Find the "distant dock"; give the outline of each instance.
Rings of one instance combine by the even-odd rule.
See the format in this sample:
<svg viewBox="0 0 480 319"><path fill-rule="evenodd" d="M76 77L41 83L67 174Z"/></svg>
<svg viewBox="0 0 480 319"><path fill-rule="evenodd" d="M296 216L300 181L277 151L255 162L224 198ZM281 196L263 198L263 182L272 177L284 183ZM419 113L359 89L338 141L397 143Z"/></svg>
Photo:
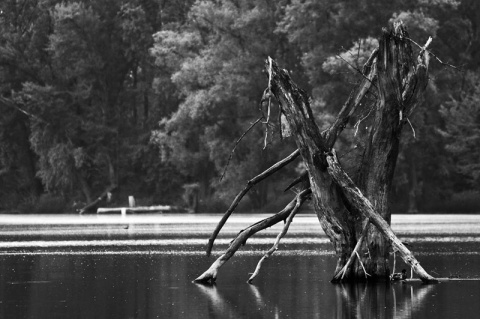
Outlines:
<svg viewBox="0 0 480 319"><path fill-rule="evenodd" d="M167 212L185 212L186 210L182 208L174 206L168 205L157 205L155 206L146 206L126 207L122 207L100 208L97 209L97 214L120 213L124 214L129 213L144 213Z"/></svg>

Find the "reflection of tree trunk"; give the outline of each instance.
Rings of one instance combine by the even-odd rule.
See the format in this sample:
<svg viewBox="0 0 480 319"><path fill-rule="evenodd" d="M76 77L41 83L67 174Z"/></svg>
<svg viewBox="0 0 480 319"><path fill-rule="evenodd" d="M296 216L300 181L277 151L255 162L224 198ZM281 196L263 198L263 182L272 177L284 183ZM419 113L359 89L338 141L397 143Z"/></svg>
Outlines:
<svg viewBox="0 0 480 319"><path fill-rule="evenodd" d="M421 308L420 306L424 303L428 295L430 295L436 286L432 285L419 286L415 287L402 284L393 284L386 282L372 285L368 284L362 285L349 285L341 284L336 287L337 305L338 305L335 317L340 319L355 318L411 318L415 317L415 311Z"/></svg>
<svg viewBox="0 0 480 319"><path fill-rule="evenodd" d="M408 166L408 183L409 187L408 194L408 208L407 213L413 214L418 213L417 201L418 185L416 167L416 162L414 158L410 152L406 150L405 154Z"/></svg>

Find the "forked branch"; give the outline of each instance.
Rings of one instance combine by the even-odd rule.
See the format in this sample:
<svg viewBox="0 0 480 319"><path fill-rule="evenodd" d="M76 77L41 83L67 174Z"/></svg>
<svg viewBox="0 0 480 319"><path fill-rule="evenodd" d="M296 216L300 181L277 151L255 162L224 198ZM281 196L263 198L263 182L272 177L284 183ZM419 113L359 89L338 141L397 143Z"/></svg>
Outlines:
<svg viewBox="0 0 480 319"><path fill-rule="evenodd" d="M210 267L210 268L193 281L200 283L212 283L216 281L219 268L231 258L240 247L246 243L247 239L254 235L255 233L272 226L283 220L287 219L291 212L296 207L297 199L302 193L300 193L281 211L274 215L260 221L239 232L228 248Z"/></svg>
<svg viewBox="0 0 480 319"><path fill-rule="evenodd" d="M265 260L272 256L275 251L278 250L278 246L281 240L286 234L293 219L299 210L301 206L305 201L311 193L311 189L306 189L297 195L296 202L295 206L288 217L282 230L277 236L273 246L268 250L260 260L257 265L255 271L251 275L247 282L251 284L254 278L258 275L262 265Z"/></svg>
<svg viewBox="0 0 480 319"><path fill-rule="evenodd" d="M278 162L263 172L247 182L247 184L243 190L238 194L217 225L211 236L208 241L206 252L207 256L210 256L213 245L216 238L218 234L243 197L245 196L252 187L261 181L270 176L294 160L298 157L300 153L298 149L297 149L287 157Z"/></svg>

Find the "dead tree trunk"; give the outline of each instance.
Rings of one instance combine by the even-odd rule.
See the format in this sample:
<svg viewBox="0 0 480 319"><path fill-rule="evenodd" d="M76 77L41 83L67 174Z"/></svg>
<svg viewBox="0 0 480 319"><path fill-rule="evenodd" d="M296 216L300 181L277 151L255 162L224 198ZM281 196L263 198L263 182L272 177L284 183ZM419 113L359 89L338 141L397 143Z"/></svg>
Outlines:
<svg viewBox="0 0 480 319"><path fill-rule="evenodd" d="M409 117L420 101L427 84L428 53L423 48L418 57L418 61L415 61L411 44L407 33L401 24L397 24L392 32L385 31L379 42L379 51L377 59L377 100L374 107L374 116L370 131L370 136L361 163L357 180L359 187L372 204L374 209L389 225L391 215L389 198L391 193L391 187L399 149L401 132L404 125L408 123ZM367 243L362 254L369 257L362 259L366 268L373 276L387 276L389 272L388 260L390 248L390 243L386 237L380 235L380 230L376 227L370 226ZM357 266L356 272L360 274L363 270Z"/></svg>
<svg viewBox="0 0 480 319"><path fill-rule="evenodd" d="M426 48L431 40L423 47L415 61L409 37L401 23L395 25L392 31L384 30L377 49L372 54L362 71L362 79L346 101L334 122L328 130L321 132L315 122L308 95L294 84L287 71L280 69L272 59L268 59L266 65L269 81L264 98L275 97L284 116L307 169L310 189L315 211L324 231L334 246L337 258L336 274L341 273L341 280L366 280L365 272L373 279L386 279L389 275L388 257L392 246L420 277L425 282L435 281L420 265L416 259L390 229L390 206L389 199L392 181L399 149L402 128L419 102L427 84L428 54ZM336 140L356 110L369 104L364 102L368 93L377 97L372 105L370 129L364 150L354 164L358 175L349 177L336 157L334 147ZM228 260L238 248L232 244L225 254L207 272L198 277L197 281L215 280L219 266ZM210 242L210 249L216 235L232 211L227 211ZM352 254L359 256L353 261ZM365 222L370 225L365 228Z"/></svg>

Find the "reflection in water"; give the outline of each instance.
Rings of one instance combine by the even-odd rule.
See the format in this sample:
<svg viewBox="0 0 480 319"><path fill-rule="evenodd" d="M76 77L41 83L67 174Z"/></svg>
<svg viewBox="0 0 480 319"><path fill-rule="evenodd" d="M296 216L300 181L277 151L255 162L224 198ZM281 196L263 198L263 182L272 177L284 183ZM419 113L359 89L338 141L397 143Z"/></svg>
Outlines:
<svg viewBox="0 0 480 319"><path fill-rule="evenodd" d="M124 222L113 221L105 225L74 226L32 227L0 225L0 318L236 318L476 318L480 312L480 281L455 281L433 285L423 285L416 283L334 285L329 282L336 263L334 255L324 252L331 249L325 237L318 235L318 220L307 222L297 220L279 253L265 264L254 285L247 284L247 271L254 268L265 249L270 248L278 230L253 238L243 250L221 269L221 273L216 286L200 286L190 282L209 266L212 260L204 257L203 246L214 225L202 223L189 214L188 220L183 216L176 216L170 223L156 224L151 216L153 225L133 224L126 230ZM468 224L461 236L453 237L408 235L408 242L415 242L415 249L423 266L439 276L479 277L480 251L478 232L469 234L472 228L480 229L480 224ZM230 233L219 239L219 251L224 248L243 225L235 224L230 227ZM189 220L187 224L177 225L178 221ZM442 229L443 223L434 229ZM424 226L415 225L415 230Z"/></svg>
<svg viewBox="0 0 480 319"><path fill-rule="evenodd" d="M214 315L219 318L241 318L241 317L237 310L230 305L221 295L215 284L211 285L196 284L197 289L199 289L207 298L210 303L209 310L210 316Z"/></svg>
<svg viewBox="0 0 480 319"><path fill-rule="evenodd" d="M337 305L335 318L343 319L348 318L409 318L420 317L419 312L428 295L432 295L438 285L423 285L420 283L410 283L398 282L394 283L386 282L382 283L353 284L339 284L335 286L337 301Z"/></svg>
<svg viewBox="0 0 480 319"><path fill-rule="evenodd" d="M336 263L333 256L302 258L278 256L265 266L265 271L253 286L245 282L248 276L239 274L237 268L250 268L256 264L258 257L242 257L222 269L220 281L211 287L191 283L198 270L208 266L210 260L200 257L170 256L134 256L128 255L88 256L68 255L58 256L20 256L0 256L0 318L220 318L432 318L473 318L480 312L480 281L456 281L432 285L423 285L418 282L411 283L345 284L330 284L330 271ZM465 265L480 265L480 256L464 256L455 264L451 261L456 259L449 257L452 272ZM425 263L443 261L438 257L424 257Z"/></svg>

